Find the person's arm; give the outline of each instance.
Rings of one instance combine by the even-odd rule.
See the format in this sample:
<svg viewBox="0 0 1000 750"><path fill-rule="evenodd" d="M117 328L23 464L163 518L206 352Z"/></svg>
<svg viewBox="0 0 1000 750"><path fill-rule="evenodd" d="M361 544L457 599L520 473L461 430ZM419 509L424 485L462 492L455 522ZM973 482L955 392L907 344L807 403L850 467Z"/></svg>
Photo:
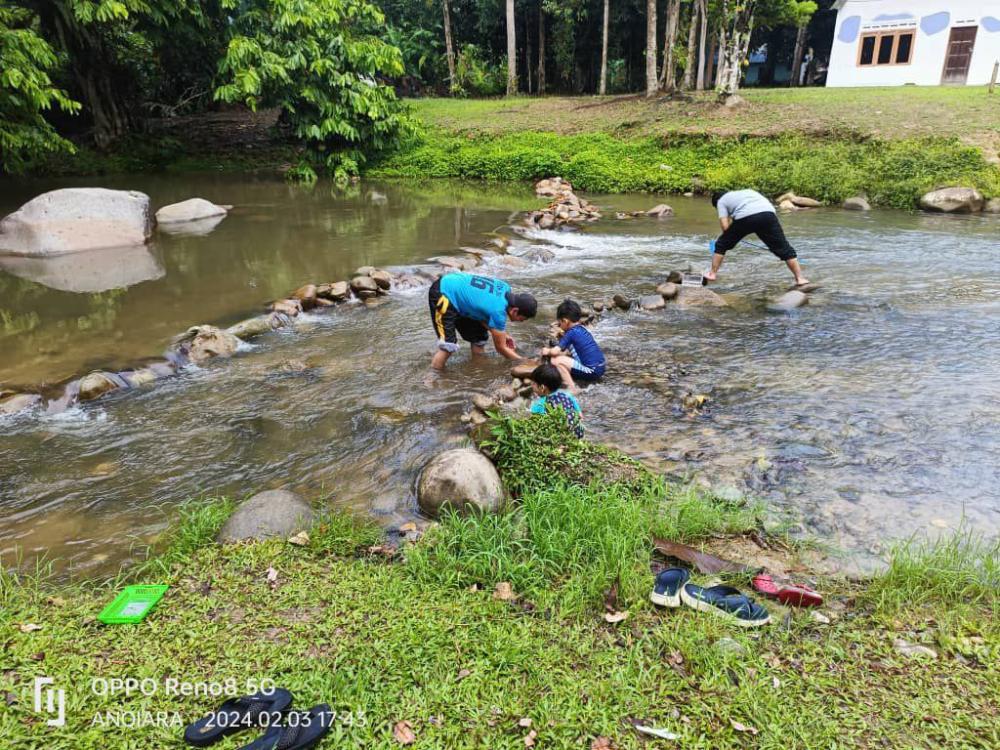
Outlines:
<svg viewBox="0 0 1000 750"><path fill-rule="evenodd" d="M513 348L509 347L507 342L508 338L507 332L493 328L489 328L496 351L506 358L512 360L519 360L523 358Z"/></svg>
<svg viewBox="0 0 1000 750"><path fill-rule="evenodd" d="M723 232L728 231L733 222L732 218L728 216L719 218L720 225Z"/></svg>

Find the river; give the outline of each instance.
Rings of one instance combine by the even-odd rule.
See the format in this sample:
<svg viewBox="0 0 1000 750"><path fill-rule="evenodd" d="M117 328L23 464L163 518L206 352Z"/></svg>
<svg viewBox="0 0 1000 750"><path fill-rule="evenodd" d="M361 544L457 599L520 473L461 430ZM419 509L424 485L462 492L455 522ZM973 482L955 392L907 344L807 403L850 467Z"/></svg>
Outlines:
<svg viewBox="0 0 1000 750"><path fill-rule="evenodd" d="M765 305L787 287L791 275L769 253L745 247L732 251L716 287L731 306L607 314L592 330L610 357L609 375L581 396L589 438L619 446L657 469L763 498L794 534L811 534L861 560L876 560L893 540L968 526L994 536L1000 528L1000 223L995 218L821 209L782 217L809 277L822 284L807 306L789 315L768 314ZM472 392L506 380L507 365L496 356L474 362L462 351L433 385L423 385L433 344L424 288L396 294L375 310L354 304L307 316L304 325L256 339L233 359L191 368L144 391L118 394L56 415L33 414L0 421L0 554L4 565L46 556L71 573L95 574L132 559L167 526L184 500L289 487L320 503L355 509L391 527L417 513L411 487L422 464L439 449L464 442L460 417ZM121 367L161 353L175 334L199 323L230 324L306 282L341 280L362 264L398 269L484 241L518 212L539 205L528 185L364 183L346 192L222 175L107 177L99 185L147 191L154 207L196 195L236 206L229 217L203 237L157 234L148 249L81 263L0 262L0 387L53 384L95 368ZM618 221L613 214L659 203L649 196L595 196L606 218L578 232L539 232L510 246L515 255L542 244L556 259L517 270L495 266L484 269L539 297L540 317L511 329L521 344L542 344L555 307L567 295L589 304L618 292L647 295L671 268L703 268L717 223L704 199L672 197L673 219ZM0 216L45 189L82 182L0 181ZM679 405L687 392L708 395L705 409L691 415Z"/></svg>

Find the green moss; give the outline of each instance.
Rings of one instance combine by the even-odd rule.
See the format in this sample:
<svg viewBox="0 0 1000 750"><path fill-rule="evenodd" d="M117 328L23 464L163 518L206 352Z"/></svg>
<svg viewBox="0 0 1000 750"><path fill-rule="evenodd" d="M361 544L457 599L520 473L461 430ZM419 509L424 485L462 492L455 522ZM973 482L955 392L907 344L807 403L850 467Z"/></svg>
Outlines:
<svg viewBox="0 0 1000 750"><path fill-rule="evenodd" d="M625 139L598 133L564 135L548 132L526 132L472 135L429 129L372 167L370 176L411 178L422 177L457 177L499 181L522 181L560 174L582 190L601 193L646 192L670 193L751 187L773 197L788 190L833 204L865 191L875 205L914 209L922 193L946 185L972 185L990 196L1000 194L1000 170L985 161L980 151L948 137L890 141L837 136L820 139L803 135L752 138L676 135Z"/></svg>

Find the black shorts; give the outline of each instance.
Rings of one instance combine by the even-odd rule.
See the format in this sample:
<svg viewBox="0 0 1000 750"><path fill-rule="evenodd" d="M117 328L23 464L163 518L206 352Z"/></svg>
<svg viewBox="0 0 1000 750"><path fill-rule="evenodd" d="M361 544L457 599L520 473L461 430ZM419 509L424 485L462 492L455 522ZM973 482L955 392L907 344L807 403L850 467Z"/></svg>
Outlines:
<svg viewBox="0 0 1000 750"><path fill-rule="evenodd" d="M764 211L734 221L726 231L716 241L714 252L723 255L750 234L755 234L765 243L769 250L781 260L786 261L797 257L796 251L787 240L776 214L772 212Z"/></svg>
<svg viewBox="0 0 1000 750"><path fill-rule="evenodd" d="M439 348L449 352L458 351L457 335L461 335L464 340L474 345L485 346L489 340L489 330L485 323L460 315L448 298L440 292L440 280L436 280L430 288L428 298L432 323L439 342Z"/></svg>

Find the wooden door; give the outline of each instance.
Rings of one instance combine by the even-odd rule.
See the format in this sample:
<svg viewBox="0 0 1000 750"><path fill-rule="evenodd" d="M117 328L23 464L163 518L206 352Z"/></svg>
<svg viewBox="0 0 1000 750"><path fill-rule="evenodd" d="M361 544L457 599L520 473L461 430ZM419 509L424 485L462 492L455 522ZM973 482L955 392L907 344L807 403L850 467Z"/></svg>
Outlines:
<svg viewBox="0 0 1000 750"><path fill-rule="evenodd" d="M942 80L942 84L957 84L962 85L966 83L978 28L977 26L952 28L946 55Z"/></svg>

